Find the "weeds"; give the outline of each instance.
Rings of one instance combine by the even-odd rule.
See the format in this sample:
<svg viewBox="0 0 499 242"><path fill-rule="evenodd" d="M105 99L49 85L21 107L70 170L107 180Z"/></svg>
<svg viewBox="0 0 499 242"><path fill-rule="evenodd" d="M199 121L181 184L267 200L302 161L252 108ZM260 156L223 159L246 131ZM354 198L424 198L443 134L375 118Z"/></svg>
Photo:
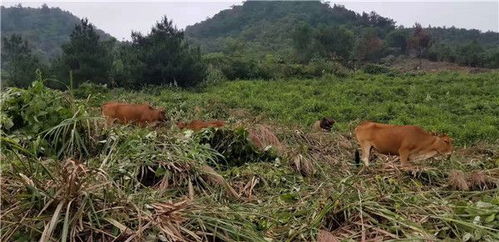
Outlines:
<svg viewBox="0 0 499 242"><path fill-rule="evenodd" d="M223 82L205 90L183 91L168 88L135 92L117 89L94 93L92 85L73 91L86 100L74 98L66 93L50 90L38 82L28 89L11 89L2 93L2 126L1 149L2 168L1 199L2 241L26 240L59 241L141 241L150 240L173 241L309 241L324 237L340 240L430 240L495 241L499 239L498 156L497 132L491 128L497 121L495 97L497 74L492 72L477 75L449 74L420 75L412 77L356 74L346 79L261 82L257 81ZM397 123L416 123L434 131L449 132L458 142L457 150L450 160L431 160L415 164L418 168L411 171L401 170L399 161L394 157L377 154L371 167L363 169L352 162L357 145L349 132L360 118ZM97 109L106 100L148 101L154 105L166 107L172 121L154 129L117 125L102 131ZM210 129L196 133L179 131L174 125L176 120L226 118L228 125L222 129ZM331 133L311 133L308 126L321 116L331 116L338 121ZM27 102L30 97L35 103Z"/></svg>

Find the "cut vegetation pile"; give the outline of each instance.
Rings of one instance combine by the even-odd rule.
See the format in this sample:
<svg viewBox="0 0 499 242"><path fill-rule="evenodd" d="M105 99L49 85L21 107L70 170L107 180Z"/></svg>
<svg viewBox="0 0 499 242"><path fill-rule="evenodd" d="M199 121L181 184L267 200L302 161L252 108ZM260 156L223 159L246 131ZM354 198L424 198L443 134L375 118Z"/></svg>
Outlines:
<svg viewBox="0 0 499 242"><path fill-rule="evenodd" d="M73 94L46 89L40 76L31 88L2 91L1 141L2 155L1 211L2 229L0 241L26 240L59 241L149 241L153 240L168 241L304 241L319 240L453 239L467 241L486 240L499 241L499 153L496 132L482 138L489 143L475 143L482 140L469 134L476 126L464 126L457 136L471 138L459 144L474 143L474 145L460 146L450 160L430 160L416 164L417 168L409 171L401 169L397 158L376 154L370 168L357 167L353 159L357 145L348 131L354 124L344 123L329 133L308 131L307 115L296 117L296 123L290 122L285 114L280 120L273 114L296 108L291 93L280 93L290 100L286 107L277 100L271 101L274 107L250 100L231 103L231 99L216 101L220 91L208 90L204 93L191 93L164 88L149 95L147 90L137 93L117 89L94 96L91 86L78 91L84 99L73 98ZM112 100L126 100L139 103L148 99L157 106L165 106L174 120L156 129L117 125L103 130L97 106L102 102ZM225 128L209 129L196 133L178 130L174 125L175 119L189 120L195 117L203 119L227 119L229 124ZM481 115L481 108L461 103L463 120ZM261 121L255 125L251 117L237 118L226 111L235 109L244 114L263 113ZM326 116L321 103L313 103L308 111L318 118ZM255 83L235 82L226 88L254 87ZM458 80L467 79L482 83L482 76L452 76ZM444 120L436 120L434 127L448 128ZM485 109L497 107L493 100L486 99ZM499 118L487 116L487 123L497 123ZM360 92L368 92L354 83L352 88ZM324 89L318 85L315 90L319 93ZM341 121L340 111L334 118ZM443 81L443 86L454 84ZM409 89L418 87L411 84Z"/></svg>

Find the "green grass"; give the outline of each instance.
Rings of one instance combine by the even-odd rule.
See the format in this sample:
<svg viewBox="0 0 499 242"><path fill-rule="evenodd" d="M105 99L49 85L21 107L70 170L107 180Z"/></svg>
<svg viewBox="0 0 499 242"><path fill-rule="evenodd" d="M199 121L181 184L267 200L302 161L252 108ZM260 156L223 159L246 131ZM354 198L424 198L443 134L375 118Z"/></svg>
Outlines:
<svg viewBox="0 0 499 242"><path fill-rule="evenodd" d="M74 92L79 99L68 98L69 94L48 90L39 83L31 89L14 91L2 98L3 110L9 110L2 117L2 171L1 196L2 241L51 239L59 241L76 239L111 241L115 239L157 240L162 239L210 240L214 237L229 241L312 241L322 229L345 241L358 241L364 239L413 239L420 240L497 241L499 232L499 130L499 73L493 72L473 75L452 73L394 76L357 74L347 78L330 77L314 80L247 81L226 82L194 90L155 88L134 91L85 85ZM214 166L220 156L218 152L200 141L215 134L213 130L193 134L181 132L170 121L158 129L119 125L101 130L99 107L103 102L112 100L131 102L146 102L166 108L171 121L197 119L223 119L229 121L228 129L236 130L239 126L250 128L256 123L267 124L287 149L274 161L246 162L240 166ZM421 168L411 171L399 170L399 161L389 156L378 155L367 170L353 165L353 154L357 146L350 133L354 126L363 119L392 123L420 125L430 130L448 133L457 141L458 148L450 160L433 160L417 164ZM145 165L155 166L163 181L158 187L143 187L140 178ZM311 123L323 116L330 116L338 121L332 133L314 133L309 130ZM463 191L455 188L449 182L449 177L456 169L469 182L472 189ZM472 175L478 173L485 177L484 187L472 187ZM227 183L241 196L238 200L228 193ZM235 149L230 144L237 141L238 137L227 138L227 149ZM224 178L211 174L206 165L211 165ZM23 120L24 127L11 125L13 120ZM46 99L47 92L54 98ZM38 103L29 103L35 97Z"/></svg>
<svg viewBox="0 0 499 242"><path fill-rule="evenodd" d="M178 118L188 117L195 105L208 109L205 115L219 118L228 118L228 109L246 109L256 115L262 115L282 125L292 125L302 127L307 127L320 117L329 116L337 121L336 126L341 132L349 132L360 120L369 120L386 123L419 125L429 130L446 133L452 136L458 144L463 145L483 141L496 143L499 138L499 72L492 72L481 74L440 73L413 76L409 75L392 77L384 75L373 75L359 74L345 78L332 77L315 80L244 81L227 82L205 88L200 91L186 91L167 89L153 89L137 93L120 90L114 90L100 98L107 100L126 100L132 102L149 102L168 109Z"/></svg>

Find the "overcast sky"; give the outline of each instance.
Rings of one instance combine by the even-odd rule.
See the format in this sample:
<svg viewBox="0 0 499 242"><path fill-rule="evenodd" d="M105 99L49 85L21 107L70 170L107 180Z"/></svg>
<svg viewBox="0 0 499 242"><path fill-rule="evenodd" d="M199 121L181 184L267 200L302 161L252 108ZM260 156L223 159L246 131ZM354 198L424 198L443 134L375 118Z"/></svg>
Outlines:
<svg viewBox="0 0 499 242"><path fill-rule="evenodd" d="M146 34L155 22L161 19L162 15L167 15L180 29L213 16L221 10L229 8L233 5L240 5L242 1L219 0L173 1L150 0L150 2L142 2L131 0L108 0L104 2L97 2L97 0L83 1L68 0L64 1L7 1L2 1L3 6L11 6L21 2L24 7L39 7L44 2L50 7L59 7L64 10L68 10L78 17L86 17L99 28L120 40L129 40L131 31L139 31ZM344 0L340 1L330 1L331 4L335 3L345 5L345 7L360 13L374 11L383 16L394 19L398 25L411 26L417 21L424 26L452 26L469 29L473 28L485 31L499 31L499 7L498 0L493 1L465 1L461 0L453 1L446 0L434 1L430 0L414 2L404 1L389 1L357 0L349 1Z"/></svg>

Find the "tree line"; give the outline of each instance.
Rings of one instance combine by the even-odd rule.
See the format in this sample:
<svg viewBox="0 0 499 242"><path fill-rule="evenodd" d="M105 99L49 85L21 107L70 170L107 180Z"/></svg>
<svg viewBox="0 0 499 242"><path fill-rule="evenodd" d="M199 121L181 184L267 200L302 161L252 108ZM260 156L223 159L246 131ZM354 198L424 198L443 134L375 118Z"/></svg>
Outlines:
<svg viewBox="0 0 499 242"><path fill-rule="evenodd" d="M177 29L167 17L156 23L147 35L132 31L131 41L119 42L112 38L103 39L94 26L85 18L75 25L68 42L62 45L62 54L48 62L43 61L33 50L28 41L18 34L13 34L2 38L2 76L3 84L27 88L35 78L35 70L39 69L55 81L49 85L56 88L76 87L85 82L91 82L116 87L138 88L149 85L168 85L184 87L192 87L205 80L241 79L311 78L331 74L339 76L344 75L351 69L356 69L369 63L379 63L388 56L413 55L420 59L425 58L435 61L447 61L475 67L499 68L499 47L487 48L477 38L460 45L453 42L439 41L436 32L417 24L412 28L394 27L390 20L372 13L357 16L364 25L359 29L352 29L342 25L312 24L303 21L295 25L290 34L289 53L282 55L271 52L263 52L253 42L232 38L225 38L220 51L202 55L199 48L186 39L184 31ZM337 12L334 16L355 18L342 8L332 8ZM369 73L385 72L380 67L367 65Z"/></svg>
<svg viewBox="0 0 499 242"><path fill-rule="evenodd" d="M62 45L62 54L46 64L41 61L39 56L34 53L32 48L27 41L21 35L13 34L2 39L2 76L3 84L21 87L27 87L35 78L35 72L37 68L47 75L57 80L47 85L57 88L75 87L84 82L93 82L110 86L136 88L148 85L173 85L183 87L193 86L204 80L206 73L206 66L202 60L199 48L191 47L184 37L184 32L176 28L168 18L164 17L161 21L157 22L149 34L145 35L137 32L131 33L132 41L124 42L118 42L114 39L104 40L99 36L94 26L85 19L75 26L70 36L70 41Z"/></svg>
<svg viewBox="0 0 499 242"><path fill-rule="evenodd" d="M478 67L499 68L499 47L493 48L486 50L476 39L460 45L443 43L433 38L429 31L423 28L420 24L416 23L412 29L408 29L401 27L388 32L384 39L378 34L375 28L366 28L362 30L360 36L356 37L354 33L346 28L339 26L321 26L313 28L306 24L298 25L292 35L294 52L297 59L302 62L307 62L314 58L323 58L333 60L337 60L347 65L355 65L355 63L376 62L387 56L394 55L411 55L420 59L425 58L434 61L445 61L473 67Z"/></svg>

